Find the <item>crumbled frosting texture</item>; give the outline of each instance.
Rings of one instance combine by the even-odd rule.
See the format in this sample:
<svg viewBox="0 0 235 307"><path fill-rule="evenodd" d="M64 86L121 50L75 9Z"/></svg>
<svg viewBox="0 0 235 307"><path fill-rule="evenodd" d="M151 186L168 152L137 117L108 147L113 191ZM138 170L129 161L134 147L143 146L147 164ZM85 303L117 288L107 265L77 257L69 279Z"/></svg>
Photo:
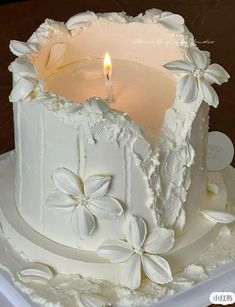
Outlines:
<svg viewBox="0 0 235 307"><path fill-rule="evenodd" d="M235 233L234 225L230 230L226 225L221 230L215 243L210 246L200 257L195 263L187 266L180 272L175 275L173 281L165 285L159 285L147 279L142 281L141 287L136 290L132 290L122 287L117 287L105 281L99 280L86 279L79 275L67 275L57 274L45 265L33 263L29 262L23 254L15 251L9 244L3 233L0 236L0 268L6 271L10 274L15 285L25 293L29 295L32 301L41 304L41 305L67 307L79 306L80 300L88 302L85 306L90 306L88 303L91 299L96 302L96 306L106 306L105 303L118 303L118 306L146 306L157 301L166 296L170 296L178 292L188 288L211 275L215 269L221 265L231 262L235 256L235 249L234 245ZM26 269L30 273L27 279L21 277ZM44 282L38 280L38 274L42 280L44 276ZM19 264L16 267L15 263Z"/></svg>

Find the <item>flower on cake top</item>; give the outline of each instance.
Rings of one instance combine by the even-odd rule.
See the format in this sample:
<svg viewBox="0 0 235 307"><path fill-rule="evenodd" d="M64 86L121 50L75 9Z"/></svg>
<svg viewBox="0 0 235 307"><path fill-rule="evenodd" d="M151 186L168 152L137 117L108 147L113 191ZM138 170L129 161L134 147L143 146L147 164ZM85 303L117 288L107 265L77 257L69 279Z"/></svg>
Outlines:
<svg viewBox="0 0 235 307"><path fill-rule="evenodd" d="M143 19L145 23L150 21L154 23L158 23L163 25L168 30L181 33L184 32L184 19L182 16L167 11L163 11L159 9L150 9L146 11L144 15L141 14L135 18L138 19Z"/></svg>
<svg viewBox="0 0 235 307"><path fill-rule="evenodd" d="M13 88L8 99L12 102L16 102L20 100L35 96L38 94L42 93L43 83L43 81L39 79L36 73L34 66L24 58L19 58L12 62L9 67L9 71L13 72L15 75L15 80Z"/></svg>
<svg viewBox="0 0 235 307"><path fill-rule="evenodd" d="M178 99L183 102L192 102L199 97L210 105L217 107L219 102L218 96L213 88L211 84L215 83L219 85L223 83L228 81L229 76L223 67L218 64L210 64L209 53L205 51L201 51L196 48L189 48L186 53L186 57L185 61L181 60L172 61L164 65L165 68L173 71L187 73L178 81L176 94Z"/></svg>
<svg viewBox="0 0 235 307"><path fill-rule="evenodd" d="M81 29L90 25L93 21L97 20L97 17L95 13L91 11L87 11L87 12L78 13L70 18L68 20L65 24L66 28L71 32L71 35L76 35Z"/></svg>
<svg viewBox="0 0 235 307"><path fill-rule="evenodd" d="M170 267L167 261L158 255L168 252L174 246L174 231L164 228L157 227L146 239L147 233L147 229L145 221L141 218L133 216L130 216L127 221L125 232L126 241L120 240L108 240L102 243L102 245L98 248L97 253L102 257L110 260L111 263L124 263L122 269L120 279L121 284L131 289L135 289L139 288L141 281L141 270L142 266L147 277L154 282L161 284L164 284L172 281L172 275Z"/></svg>
<svg viewBox="0 0 235 307"><path fill-rule="evenodd" d="M55 171L52 177L56 188L49 196L46 201L46 206L53 209L65 210L72 211L71 226L78 235L80 239L84 239L89 236L94 232L96 225L95 218L114 219L123 213L123 209L119 202L114 198L110 196L107 196L108 191L111 181L111 176L100 176L98 175L87 178L84 183L82 181L78 176L71 171L65 168L60 168Z"/></svg>

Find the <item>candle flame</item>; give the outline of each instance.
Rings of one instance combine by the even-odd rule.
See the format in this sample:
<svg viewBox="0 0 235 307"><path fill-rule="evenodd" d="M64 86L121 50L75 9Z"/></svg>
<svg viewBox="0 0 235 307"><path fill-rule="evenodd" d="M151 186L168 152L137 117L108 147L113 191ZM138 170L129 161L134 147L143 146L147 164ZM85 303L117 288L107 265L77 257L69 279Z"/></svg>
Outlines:
<svg viewBox="0 0 235 307"><path fill-rule="evenodd" d="M112 72L112 67L111 60L110 56L108 52L105 53L104 61L104 65L103 67L105 76L107 77L107 80L109 80L111 76Z"/></svg>

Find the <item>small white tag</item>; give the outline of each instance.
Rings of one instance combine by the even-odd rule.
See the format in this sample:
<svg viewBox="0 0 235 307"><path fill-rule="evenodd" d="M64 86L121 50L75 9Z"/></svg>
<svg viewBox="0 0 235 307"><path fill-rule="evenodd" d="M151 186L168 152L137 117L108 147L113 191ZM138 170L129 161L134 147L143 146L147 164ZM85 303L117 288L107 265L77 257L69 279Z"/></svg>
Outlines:
<svg viewBox="0 0 235 307"><path fill-rule="evenodd" d="M224 169L229 165L230 165L233 159L234 155L234 147L232 142L229 137L225 134L217 131L213 131L208 133L208 146L207 163L207 167L208 171L220 171Z"/></svg>

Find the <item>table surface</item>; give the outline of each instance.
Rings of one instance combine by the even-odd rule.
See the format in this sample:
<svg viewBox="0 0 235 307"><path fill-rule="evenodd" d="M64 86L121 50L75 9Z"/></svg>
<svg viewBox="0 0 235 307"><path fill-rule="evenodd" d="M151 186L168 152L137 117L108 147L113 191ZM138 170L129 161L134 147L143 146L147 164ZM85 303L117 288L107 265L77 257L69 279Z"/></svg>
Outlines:
<svg viewBox="0 0 235 307"><path fill-rule="evenodd" d="M36 0L29 1L21 2L0 6L0 71L1 75L0 80L0 154L14 148L14 145L12 106L8 99L9 94L11 90L11 75L8 71L8 65L14 58L9 49L9 39L15 39L25 41L29 38L33 31L48 17L56 20L65 21L70 17L75 14L82 11L91 10L95 12L116 11L125 11L130 15L135 15L148 9L155 7L181 14L185 19L187 26L194 35L200 49L205 49L211 52L212 56L212 62L219 63L224 66L231 76L229 82L221 86L216 88L218 94L220 98L220 106L216 109L211 108L210 115L210 130L217 130L226 133L232 140L235 144L235 127L234 123L235 117L235 60L234 56L235 42L235 36L232 31L235 29L235 20L234 16L235 8L235 0L150 0L146 1L138 0L104 0L100 1L90 0Z"/></svg>

